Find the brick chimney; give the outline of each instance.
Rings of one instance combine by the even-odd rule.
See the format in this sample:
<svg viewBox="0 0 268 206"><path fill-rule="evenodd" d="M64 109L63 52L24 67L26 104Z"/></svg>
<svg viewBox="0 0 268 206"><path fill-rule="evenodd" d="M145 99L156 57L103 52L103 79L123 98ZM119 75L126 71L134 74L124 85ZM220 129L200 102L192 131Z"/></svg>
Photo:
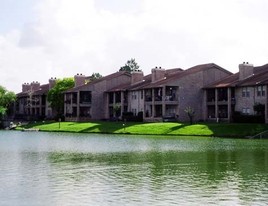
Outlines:
<svg viewBox="0 0 268 206"><path fill-rule="evenodd" d="M152 76L152 82L155 82L159 80L164 79L165 75L165 69L160 68L162 67L157 68L159 67L156 67L151 70Z"/></svg>
<svg viewBox="0 0 268 206"><path fill-rule="evenodd" d="M25 83L23 84L22 85L22 92L26 92L31 90L31 85L29 83Z"/></svg>
<svg viewBox="0 0 268 206"><path fill-rule="evenodd" d="M243 80L247 78L252 75L253 75L254 71L254 67L253 64L249 64L248 62L243 62L243 64L239 64L239 80Z"/></svg>
<svg viewBox="0 0 268 206"><path fill-rule="evenodd" d="M53 88L55 85L57 80L55 76L55 78L51 77L49 80L49 90Z"/></svg>
<svg viewBox="0 0 268 206"><path fill-rule="evenodd" d="M139 70L136 70L132 72L131 75L131 84L133 84L138 83L143 81L144 73L143 72Z"/></svg>
<svg viewBox="0 0 268 206"><path fill-rule="evenodd" d="M81 86L85 84L86 77L84 77L86 76L81 74L77 74L74 76L75 86L76 87Z"/></svg>
<svg viewBox="0 0 268 206"><path fill-rule="evenodd" d="M32 91L36 91L40 89L40 83L36 81L33 81L31 84L31 89Z"/></svg>

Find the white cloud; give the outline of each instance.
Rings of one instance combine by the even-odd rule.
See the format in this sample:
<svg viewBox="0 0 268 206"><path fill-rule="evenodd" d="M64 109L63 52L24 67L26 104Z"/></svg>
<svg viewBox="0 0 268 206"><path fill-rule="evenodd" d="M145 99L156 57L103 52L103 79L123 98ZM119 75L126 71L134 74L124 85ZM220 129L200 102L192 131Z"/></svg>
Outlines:
<svg viewBox="0 0 268 206"><path fill-rule="evenodd" d="M167 68L172 68L176 67L187 68L197 64L213 62L236 73L239 62L247 61L259 65L267 63L266 57L268 52L266 47L268 30L267 21L267 13L268 3L263 0L205 0L201 1L195 0L148 0L126 1L115 0L111 2L107 0L100 0L96 1L90 0L40 0L39 4L35 6L35 18L30 22L25 22L24 29L10 31L0 34L0 68L3 74L0 83L9 89L18 92L23 82L38 81L45 84L51 76L61 78L67 76L72 76L78 72L89 75L96 71L104 75L117 71L130 58L135 58L145 73L149 73L151 68L155 66L161 66Z"/></svg>

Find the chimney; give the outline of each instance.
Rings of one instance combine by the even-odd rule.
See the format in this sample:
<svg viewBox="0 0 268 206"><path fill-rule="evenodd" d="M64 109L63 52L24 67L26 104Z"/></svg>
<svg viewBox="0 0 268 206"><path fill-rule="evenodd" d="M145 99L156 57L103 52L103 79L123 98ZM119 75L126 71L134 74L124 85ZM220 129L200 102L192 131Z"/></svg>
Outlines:
<svg viewBox="0 0 268 206"><path fill-rule="evenodd" d="M152 82L155 82L159 80L164 79L165 75L165 69L163 69L160 67L158 68L156 67L151 70L152 76Z"/></svg>
<svg viewBox="0 0 268 206"><path fill-rule="evenodd" d="M254 74L254 68L253 64L249 64L248 62L243 62L243 64L239 64L239 79L240 81L245 79Z"/></svg>
<svg viewBox="0 0 268 206"><path fill-rule="evenodd" d="M36 91L40 89L40 83L36 81L37 82L33 81L31 84L31 89L32 91Z"/></svg>
<svg viewBox="0 0 268 206"><path fill-rule="evenodd" d="M131 75L131 84L136 84L134 83L142 82L143 81L144 73L143 72L139 70L136 70L132 72Z"/></svg>
<svg viewBox="0 0 268 206"><path fill-rule="evenodd" d="M57 80L55 76L55 78L51 77L49 80L49 90L53 88L55 85Z"/></svg>
<svg viewBox="0 0 268 206"><path fill-rule="evenodd" d="M31 90L31 87L29 83L25 83L23 84L22 85L22 92L26 92Z"/></svg>
<svg viewBox="0 0 268 206"><path fill-rule="evenodd" d="M81 74L77 74L74 76L75 86L76 87L81 86L85 84L86 77L84 77L86 76Z"/></svg>

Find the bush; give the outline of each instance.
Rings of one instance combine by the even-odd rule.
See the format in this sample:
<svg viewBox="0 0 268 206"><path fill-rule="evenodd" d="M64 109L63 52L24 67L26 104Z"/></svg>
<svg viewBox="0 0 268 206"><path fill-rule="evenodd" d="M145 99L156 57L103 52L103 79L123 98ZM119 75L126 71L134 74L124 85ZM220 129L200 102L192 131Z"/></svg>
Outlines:
<svg viewBox="0 0 268 206"><path fill-rule="evenodd" d="M142 122L143 120L143 112L139 112L137 116L136 116L131 112L123 112L122 119L123 121L136 122Z"/></svg>
<svg viewBox="0 0 268 206"><path fill-rule="evenodd" d="M265 119L264 115L246 115L242 114L239 112L234 112L233 117L233 122L238 123L265 123Z"/></svg>
<svg viewBox="0 0 268 206"><path fill-rule="evenodd" d="M65 120L65 116L63 114L60 114L56 115L54 119L55 121L59 121L59 118L61 122L64 122Z"/></svg>

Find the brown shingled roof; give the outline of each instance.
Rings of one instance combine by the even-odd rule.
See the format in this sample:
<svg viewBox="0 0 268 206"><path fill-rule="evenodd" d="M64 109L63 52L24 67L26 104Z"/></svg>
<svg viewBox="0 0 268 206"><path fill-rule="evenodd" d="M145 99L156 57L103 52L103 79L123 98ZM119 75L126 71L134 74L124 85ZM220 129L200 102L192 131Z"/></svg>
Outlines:
<svg viewBox="0 0 268 206"><path fill-rule="evenodd" d="M64 92L65 93L77 92L78 91L83 88L84 88L90 85L93 85L99 82L112 79L122 75L130 75L128 76L132 75L128 72L124 71L119 71L103 77L95 80L86 84L76 87L70 89Z"/></svg>
<svg viewBox="0 0 268 206"><path fill-rule="evenodd" d="M209 85L203 88L215 88L230 87L235 87L239 80L239 73L235 73L237 74L233 74L224 78Z"/></svg>
<svg viewBox="0 0 268 206"><path fill-rule="evenodd" d="M268 84L268 64L264 64L266 65L255 67L254 68L254 74L251 76L243 80L239 80L239 72L235 74L228 76L225 78L212 84L205 87L206 88L213 88L226 87L245 86L250 86L259 85Z"/></svg>
<svg viewBox="0 0 268 206"><path fill-rule="evenodd" d="M264 71L260 72L251 76L248 78L239 82L237 85L238 86L249 86L260 85L267 84L268 82L268 71Z"/></svg>
<svg viewBox="0 0 268 206"><path fill-rule="evenodd" d="M195 66L190 68L186 70L181 70L174 72L169 75L166 76L166 78L150 84L143 88L147 88L160 87L167 84L169 82L175 80L180 79L188 75L194 74L195 73L199 73L197 72L208 70L215 67L228 73L232 74L232 73L213 63L208 63L210 64L204 64Z"/></svg>
<svg viewBox="0 0 268 206"><path fill-rule="evenodd" d="M33 90L32 95L40 95L47 94L49 90L49 84L43 84L45 85L41 85L39 90L34 91ZM26 91L28 92L21 92L15 95L18 97L25 97L29 96L30 92L31 91Z"/></svg>

